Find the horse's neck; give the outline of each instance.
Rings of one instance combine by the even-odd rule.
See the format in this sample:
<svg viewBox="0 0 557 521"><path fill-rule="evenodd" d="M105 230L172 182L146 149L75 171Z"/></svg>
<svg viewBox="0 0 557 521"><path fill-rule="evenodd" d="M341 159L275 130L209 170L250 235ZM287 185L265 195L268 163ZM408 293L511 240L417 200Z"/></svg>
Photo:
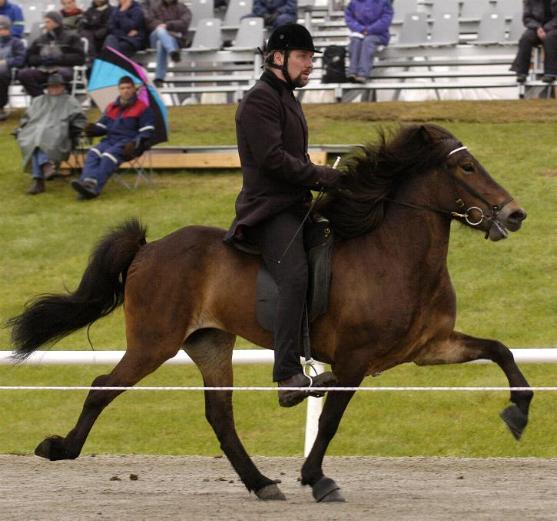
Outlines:
<svg viewBox="0 0 557 521"><path fill-rule="evenodd" d="M390 203L383 223L369 237L370 241L379 240L383 244L387 245L391 244L395 255L404 256L406 262L409 266L419 264L422 271L426 265L428 269L436 271L446 266L450 229L450 220L444 215L430 209L421 209L404 206L404 203L421 207L438 208L438 196L440 188L436 184L437 177L431 174L427 177L411 179L394 197L396 202Z"/></svg>

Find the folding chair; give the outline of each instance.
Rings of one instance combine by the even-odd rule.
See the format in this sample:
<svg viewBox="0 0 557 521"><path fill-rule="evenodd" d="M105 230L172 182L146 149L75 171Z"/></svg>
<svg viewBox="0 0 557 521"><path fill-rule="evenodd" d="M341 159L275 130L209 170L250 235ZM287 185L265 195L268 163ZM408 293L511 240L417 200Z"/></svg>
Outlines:
<svg viewBox="0 0 557 521"><path fill-rule="evenodd" d="M233 46L229 47L228 50L236 51L253 50L263 45L265 32L264 27L263 18L249 17L251 18L245 18L241 20L238 32Z"/></svg>
<svg viewBox="0 0 557 521"><path fill-rule="evenodd" d="M504 18L510 18L514 19L515 14L518 12L522 13L523 1L521 0L497 0L496 9L506 17Z"/></svg>
<svg viewBox="0 0 557 521"><path fill-rule="evenodd" d="M221 20L216 18L205 18L199 21L191 46L183 51L185 52L190 53L216 51L220 50L222 46L221 25Z"/></svg>
<svg viewBox="0 0 557 521"><path fill-rule="evenodd" d="M443 15L448 13L454 16L458 20L460 4L459 0L433 0L433 3L431 13L433 19L438 20Z"/></svg>
<svg viewBox="0 0 557 521"><path fill-rule="evenodd" d="M405 15L398 42L392 47L403 48L418 47L428 44L428 27L426 14L422 12L414 12Z"/></svg>
<svg viewBox="0 0 557 521"><path fill-rule="evenodd" d="M414 13L418 11L418 4L417 0L394 0L393 5L394 17L392 22L397 23L403 22L407 14Z"/></svg>
<svg viewBox="0 0 557 521"><path fill-rule="evenodd" d="M489 12L484 12L480 20L478 32L478 39L471 43L477 45L495 45L505 41L505 16L496 11L487 11Z"/></svg>
<svg viewBox="0 0 557 521"><path fill-rule="evenodd" d="M223 22L223 26L232 26L236 27L239 26L243 17L248 15L252 12L253 0L230 0L226 12Z"/></svg>
<svg viewBox="0 0 557 521"><path fill-rule="evenodd" d="M458 15L450 12L440 13L433 20L433 24L431 36L430 45L435 46L452 46L458 44L459 36L459 30Z"/></svg>
<svg viewBox="0 0 557 521"><path fill-rule="evenodd" d="M460 15L460 19L479 20L482 14L492 10L490 0L465 0L462 4Z"/></svg>
<svg viewBox="0 0 557 521"><path fill-rule="evenodd" d="M509 29L508 37L505 41L506 44L511 45L516 45L519 41L522 35L526 29L523 24L522 17L522 11L515 13L512 17Z"/></svg>
<svg viewBox="0 0 557 521"><path fill-rule="evenodd" d="M192 0L189 7L192 13L192 20L190 24L190 29L197 30L197 27L200 21L204 19L211 18L214 16L214 0Z"/></svg>

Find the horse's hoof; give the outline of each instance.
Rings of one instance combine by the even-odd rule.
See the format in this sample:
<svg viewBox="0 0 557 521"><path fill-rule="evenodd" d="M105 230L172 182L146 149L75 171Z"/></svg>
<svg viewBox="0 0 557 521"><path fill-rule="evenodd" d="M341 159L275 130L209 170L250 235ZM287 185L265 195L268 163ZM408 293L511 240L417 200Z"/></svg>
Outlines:
<svg viewBox="0 0 557 521"><path fill-rule="evenodd" d="M54 461L68 459L75 459L68 455L64 443L64 438L56 435L47 438L38 445L34 451L35 455Z"/></svg>
<svg viewBox="0 0 557 521"><path fill-rule="evenodd" d="M255 492L256 496L261 500L279 500L283 501L287 499L286 498L277 485L273 483L274 484L267 485L260 489Z"/></svg>
<svg viewBox="0 0 557 521"><path fill-rule="evenodd" d="M345 498L343 496L340 491L340 487L336 484L334 480L323 476L320 480L315 483L312 487L312 492L314 499L318 502L345 502Z"/></svg>
<svg viewBox="0 0 557 521"><path fill-rule="evenodd" d="M502 411L500 415L503 420L516 440L520 440L524 430L528 422L528 416L521 411L514 403Z"/></svg>

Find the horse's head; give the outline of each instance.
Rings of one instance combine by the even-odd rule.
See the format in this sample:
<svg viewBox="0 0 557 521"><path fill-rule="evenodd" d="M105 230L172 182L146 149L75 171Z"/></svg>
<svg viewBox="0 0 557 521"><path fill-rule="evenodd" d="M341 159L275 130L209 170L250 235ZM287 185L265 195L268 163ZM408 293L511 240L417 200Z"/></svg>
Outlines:
<svg viewBox="0 0 557 521"><path fill-rule="evenodd" d="M443 128L433 125L425 125L420 128L426 138L436 147L440 147L444 155L445 167L442 171L448 178L445 203L448 207L452 217L471 227L485 231L486 237L493 241L497 241L508 237L508 231L516 231L520 229L521 225L527 214L505 189L494 180L480 163L463 144Z"/></svg>

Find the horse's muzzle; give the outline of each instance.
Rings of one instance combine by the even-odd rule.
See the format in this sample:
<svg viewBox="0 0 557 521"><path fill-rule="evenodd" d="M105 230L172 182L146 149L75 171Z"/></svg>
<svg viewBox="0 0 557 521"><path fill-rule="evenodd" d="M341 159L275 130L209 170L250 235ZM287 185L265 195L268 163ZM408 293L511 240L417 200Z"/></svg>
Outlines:
<svg viewBox="0 0 557 521"><path fill-rule="evenodd" d="M491 225L487 233L487 238L493 241L497 241L508 237L508 232L517 232L521 227L522 223L527 216L526 211L513 202L507 205L491 219Z"/></svg>

